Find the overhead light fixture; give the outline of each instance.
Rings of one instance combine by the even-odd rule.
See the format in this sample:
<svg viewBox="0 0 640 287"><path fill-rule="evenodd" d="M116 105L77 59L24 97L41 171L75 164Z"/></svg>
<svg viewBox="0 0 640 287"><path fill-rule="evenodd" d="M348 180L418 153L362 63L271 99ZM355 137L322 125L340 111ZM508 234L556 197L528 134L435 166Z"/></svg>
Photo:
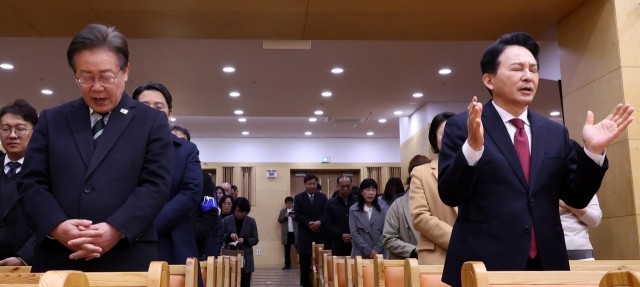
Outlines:
<svg viewBox="0 0 640 287"><path fill-rule="evenodd" d="M327 91L325 93L324 91L321 95L324 97L328 97L332 96L332 93Z"/></svg>
<svg viewBox="0 0 640 287"><path fill-rule="evenodd" d="M446 74L450 74L452 72L451 69L445 68L440 70L439 69L439 74L445 75Z"/></svg>
<svg viewBox="0 0 640 287"><path fill-rule="evenodd" d="M238 92L231 92L229 95L232 97L236 97L240 96L240 93Z"/></svg>
<svg viewBox="0 0 640 287"><path fill-rule="evenodd" d="M558 111L553 111L549 113L551 114L549 115L554 116L559 116L561 113Z"/></svg>
<svg viewBox="0 0 640 287"><path fill-rule="evenodd" d="M309 118L309 122L315 122L318 120L315 118Z"/></svg>
<svg viewBox="0 0 640 287"><path fill-rule="evenodd" d="M394 115L401 115L404 113L401 111L396 111L395 110Z"/></svg>
<svg viewBox="0 0 640 287"><path fill-rule="evenodd" d="M374 132L367 132L367 135L370 136L374 135Z"/></svg>
<svg viewBox="0 0 640 287"><path fill-rule="evenodd" d="M171 122L175 122L177 119L175 117L171 117L170 120Z"/></svg>
<svg viewBox="0 0 640 287"><path fill-rule="evenodd" d="M239 118L238 121L241 122L246 122L246 119L244 118Z"/></svg>
<svg viewBox="0 0 640 287"><path fill-rule="evenodd" d="M237 110L233 112L237 115L239 115L243 114L243 111L242 110Z"/></svg>
<svg viewBox="0 0 640 287"><path fill-rule="evenodd" d="M40 91L42 92L41 93L46 95L50 95L54 93L50 90L48 89L44 89Z"/></svg>
<svg viewBox="0 0 640 287"><path fill-rule="evenodd" d="M243 130L242 135L249 135L249 132L248 131L244 131Z"/></svg>
<svg viewBox="0 0 640 287"><path fill-rule="evenodd" d="M379 119L378 121L381 123L385 123L388 121L385 119Z"/></svg>
<svg viewBox="0 0 640 287"><path fill-rule="evenodd" d="M227 73L231 73L235 71L235 68L231 67L225 67L224 66L223 71Z"/></svg>
<svg viewBox="0 0 640 287"><path fill-rule="evenodd" d="M344 70L341 68L333 68L331 71L332 73L337 74L343 73Z"/></svg>
<svg viewBox="0 0 640 287"><path fill-rule="evenodd" d="M413 96L414 98L418 98L423 97L423 94L421 93L414 93Z"/></svg>
<svg viewBox="0 0 640 287"><path fill-rule="evenodd" d="M323 111L319 110L318 110L313 113L317 115L322 115L323 113Z"/></svg>
<svg viewBox="0 0 640 287"><path fill-rule="evenodd" d="M306 134L304 135L312 135L312 132L308 131L304 133Z"/></svg>
<svg viewBox="0 0 640 287"><path fill-rule="evenodd" d="M6 63L2 63L1 65L0 63L0 68L8 70L10 70L14 68L14 66L10 64Z"/></svg>

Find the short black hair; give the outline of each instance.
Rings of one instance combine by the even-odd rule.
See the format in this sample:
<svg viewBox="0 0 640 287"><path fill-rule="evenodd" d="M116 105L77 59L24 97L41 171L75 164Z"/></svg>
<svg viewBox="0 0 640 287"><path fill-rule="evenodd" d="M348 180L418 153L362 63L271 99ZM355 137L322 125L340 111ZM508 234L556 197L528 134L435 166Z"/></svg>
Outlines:
<svg viewBox="0 0 640 287"><path fill-rule="evenodd" d="M232 212L233 214L233 205L234 201L233 199L230 195L226 194L222 196L218 202L218 206L221 208L222 208L222 204L226 201L227 198L231 200L232 206L231 214Z"/></svg>
<svg viewBox="0 0 640 287"><path fill-rule="evenodd" d="M294 200L293 197L289 196L285 198L285 203L290 202L292 202L293 204Z"/></svg>
<svg viewBox="0 0 640 287"><path fill-rule="evenodd" d="M374 188L378 191L378 186L376 181L374 179L368 178L362 181L359 188L360 192L358 195L358 203L357 210L362 211L364 210L364 206L365 200L363 196L362 195L362 190L369 188ZM375 196L372 205L376 210L381 211L380 204L379 206L378 200L378 196Z"/></svg>
<svg viewBox="0 0 640 287"><path fill-rule="evenodd" d="M223 195L223 196L227 194L226 193L223 187L219 186L215 186L214 192L215 192L214 196L218 195L217 194L217 191L220 190L222 191Z"/></svg>
<svg viewBox="0 0 640 287"><path fill-rule="evenodd" d="M338 185L340 184L340 180L343 178L345 178L349 179L349 180L352 184L352 178L348 176L344 175L340 175L337 179L337 181L336 181Z"/></svg>
<svg viewBox="0 0 640 287"><path fill-rule="evenodd" d="M251 210L251 206L248 200L249 199L247 199L243 197L239 197L233 202L232 213L234 213L237 207L242 212L247 212L247 215Z"/></svg>
<svg viewBox="0 0 640 287"><path fill-rule="evenodd" d="M81 31L74 37L69 45L67 52L67 57L69 65L75 73L76 69L76 63L75 58L81 51L96 49L106 49L115 53L119 63L120 69L124 69L129 63L129 53L127 41L123 35L113 26L109 27L101 24L90 24Z"/></svg>
<svg viewBox="0 0 640 287"><path fill-rule="evenodd" d="M231 185L231 189L237 192L238 190L237 186L235 185Z"/></svg>
<svg viewBox="0 0 640 287"><path fill-rule="evenodd" d="M33 127L35 127L38 121L38 115L36 109L32 106L26 101L22 99L19 99L8 105L0 108L0 118L7 114L13 114L22 117L26 121L32 124Z"/></svg>
<svg viewBox="0 0 640 287"><path fill-rule="evenodd" d="M317 176L316 176L313 174L308 174L304 177L303 181L306 185L306 182L312 179L315 179L317 183L319 181Z"/></svg>
<svg viewBox="0 0 640 287"><path fill-rule="evenodd" d="M182 126L178 125L174 125L171 127L171 131L175 131L174 130L178 131L182 133L186 136L189 142L191 137L188 129Z"/></svg>
<svg viewBox="0 0 640 287"><path fill-rule="evenodd" d="M388 202L392 202L395 195L399 193L403 193L405 191L404 186L401 179L397 177L391 177L387 182L382 196L384 200Z"/></svg>
<svg viewBox="0 0 640 287"><path fill-rule="evenodd" d="M168 107L171 111L172 107L172 97L170 93L167 88L163 85L159 83L155 82L149 82L143 85L142 85L135 89L132 95L132 98L137 101L139 101L140 94L145 91L149 90L153 90L158 92L162 94L165 99Z"/></svg>
<svg viewBox="0 0 640 287"><path fill-rule="evenodd" d="M486 49L481 59L481 68L482 74L489 74L496 75L499 64L499 57L508 46L520 46L529 50L534 57L538 66L538 71L540 68L538 58L539 50L539 46L533 38L529 34L522 32L517 32L509 34L505 34L493 44ZM490 94L493 95L491 90L489 90Z"/></svg>
<svg viewBox="0 0 640 287"><path fill-rule="evenodd" d="M451 112L442 112L434 117L432 120L431 125L429 128L428 135L429 142L431 146L431 149L434 154L438 154L439 150L437 146L437 131L440 126L450 118L456 115L455 113Z"/></svg>

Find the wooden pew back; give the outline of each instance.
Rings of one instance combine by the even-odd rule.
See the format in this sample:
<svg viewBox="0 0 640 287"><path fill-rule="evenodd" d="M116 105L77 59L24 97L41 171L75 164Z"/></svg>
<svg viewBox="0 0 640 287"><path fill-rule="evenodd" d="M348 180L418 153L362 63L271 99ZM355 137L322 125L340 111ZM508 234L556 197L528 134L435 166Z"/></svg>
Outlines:
<svg viewBox="0 0 640 287"><path fill-rule="evenodd" d="M350 278L348 278L347 271L347 258L343 256L333 256L332 261L332 267L333 273L332 277L333 279L333 283L331 287L352 287L346 282L350 282Z"/></svg>
<svg viewBox="0 0 640 287"><path fill-rule="evenodd" d="M623 270L618 271L610 271L604 276L600 282L599 287L640 287L640 276L637 271Z"/></svg>
<svg viewBox="0 0 640 287"><path fill-rule="evenodd" d="M356 256L354 260L355 272L354 276L355 282L355 287L374 287L374 268L372 259L364 259L360 256Z"/></svg>
<svg viewBox="0 0 640 287"><path fill-rule="evenodd" d="M197 268L200 268L197 258L187 258L185 265L170 265L170 287L197 287L198 281L198 272Z"/></svg>
<svg viewBox="0 0 640 287"><path fill-rule="evenodd" d="M570 260L570 271L602 271L625 270L640 270L640 260Z"/></svg>
<svg viewBox="0 0 640 287"><path fill-rule="evenodd" d="M169 287L169 282L170 271L169 266L166 262L154 261L149 266L148 272L85 272L91 286L92 287Z"/></svg>
<svg viewBox="0 0 640 287"><path fill-rule="evenodd" d="M417 259L410 258L404 260L404 287L447 287L450 286L440 281L441 279L444 265L419 265Z"/></svg>
<svg viewBox="0 0 640 287"><path fill-rule="evenodd" d="M374 259L374 281L375 287L402 287L405 280L404 273L404 260L384 260L383 255L381 254L377 254Z"/></svg>
<svg viewBox="0 0 640 287"><path fill-rule="evenodd" d="M552 286L593 287L598 286L600 281L605 275L607 271L487 271L482 262L466 262L461 270L462 282L462 287L511 287L515 286L526 287L541 287L542 284L546 287Z"/></svg>
<svg viewBox="0 0 640 287"><path fill-rule="evenodd" d="M43 274L40 279L37 286L42 287L89 287L89 281L86 275L79 271L50 271Z"/></svg>

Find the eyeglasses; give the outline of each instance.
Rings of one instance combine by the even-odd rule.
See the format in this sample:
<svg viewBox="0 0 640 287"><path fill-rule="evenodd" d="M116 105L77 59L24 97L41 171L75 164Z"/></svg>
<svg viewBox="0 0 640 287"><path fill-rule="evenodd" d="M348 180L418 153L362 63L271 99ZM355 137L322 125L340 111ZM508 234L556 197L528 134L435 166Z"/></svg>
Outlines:
<svg viewBox="0 0 640 287"><path fill-rule="evenodd" d="M21 137L25 135L27 131L27 130L31 130L33 129L21 128L17 128L3 127L2 126L1 131L2 136L8 136L13 132L15 132L15 134L17 137Z"/></svg>
<svg viewBox="0 0 640 287"><path fill-rule="evenodd" d="M166 106L165 103L161 102L158 102L152 103L145 101L144 101L140 103L142 103L150 107L160 110L164 110Z"/></svg>
<svg viewBox="0 0 640 287"><path fill-rule="evenodd" d="M86 87L93 86L96 80L103 86L112 86L115 82L116 78L118 77L121 70L120 69L116 75L117 76L103 75L97 78L94 78L90 76L86 75L78 77L76 77L76 79L79 85Z"/></svg>

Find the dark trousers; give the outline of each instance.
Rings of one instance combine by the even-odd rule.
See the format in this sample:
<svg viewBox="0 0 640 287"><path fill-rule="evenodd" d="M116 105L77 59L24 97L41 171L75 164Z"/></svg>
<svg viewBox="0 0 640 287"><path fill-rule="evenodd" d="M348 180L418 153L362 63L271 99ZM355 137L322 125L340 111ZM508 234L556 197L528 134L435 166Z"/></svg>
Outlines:
<svg viewBox="0 0 640 287"><path fill-rule="evenodd" d="M526 271L543 271L543 267L542 264L539 253L535 258L530 258L529 256L526 267Z"/></svg>
<svg viewBox="0 0 640 287"><path fill-rule="evenodd" d="M300 265L300 285L303 287L310 287L312 286L310 278L310 272L312 257L311 255L301 255L300 253L299 257Z"/></svg>
<svg viewBox="0 0 640 287"><path fill-rule="evenodd" d="M288 232L287 235L287 244L284 245L285 249L284 253L285 259L285 267L290 268L291 266L291 246L294 245L295 247L295 233L293 232Z"/></svg>
<svg viewBox="0 0 640 287"><path fill-rule="evenodd" d="M252 273L243 273L241 277L241 287L250 287L251 285L251 277Z"/></svg>

